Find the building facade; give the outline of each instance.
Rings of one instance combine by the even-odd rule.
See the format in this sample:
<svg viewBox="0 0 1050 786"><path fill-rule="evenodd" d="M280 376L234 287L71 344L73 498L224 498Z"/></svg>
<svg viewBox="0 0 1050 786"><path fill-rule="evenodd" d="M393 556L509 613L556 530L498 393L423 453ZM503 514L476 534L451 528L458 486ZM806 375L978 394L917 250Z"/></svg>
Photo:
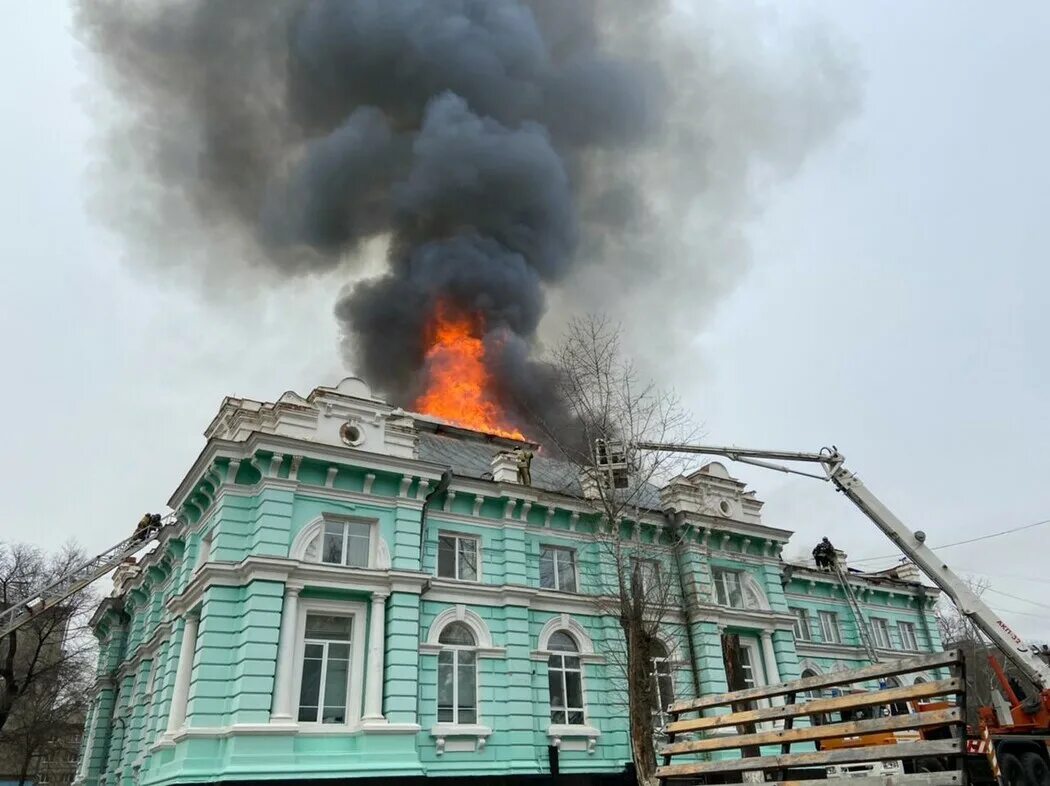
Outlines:
<svg viewBox="0 0 1050 786"><path fill-rule="evenodd" d="M207 444L168 503L179 515L149 554L117 571L113 591L92 619L100 645L97 693L86 723L77 781L89 786L363 777L492 776L622 772L630 756L622 682L611 654L623 647L617 620L600 601L604 563L597 551L598 515L568 468L537 455L530 485L519 483L508 441L454 428L393 408L374 397L362 381L349 378L333 388L318 388L305 398L288 392L273 404L227 398L206 432ZM791 532L763 524L760 501L717 462L654 490L653 508L630 526L639 554L676 528L675 556L657 568L679 575L681 591L665 618L651 672L661 701L727 690L724 653L731 642L746 683L773 682L869 662L837 577L781 558ZM930 595L910 576L857 573L850 578L885 656L940 649Z"/></svg>

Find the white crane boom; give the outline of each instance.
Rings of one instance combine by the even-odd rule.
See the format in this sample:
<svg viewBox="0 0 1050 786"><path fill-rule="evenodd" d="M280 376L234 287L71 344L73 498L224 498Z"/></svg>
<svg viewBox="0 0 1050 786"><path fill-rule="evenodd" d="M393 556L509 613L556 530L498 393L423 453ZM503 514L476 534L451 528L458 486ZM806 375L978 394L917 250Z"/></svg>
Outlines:
<svg viewBox="0 0 1050 786"><path fill-rule="evenodd" d="M40 615L43 611L53 608L115 568L123 561L138 552L157 535L160 529L175 519L170 516L158 523L138 529L135 534L75 567L47 586L34 593L28 598L0 611L0 641L4 638Z"/></svg>
<svg viewBox="0 0 1050 786"><path fill-rule="evenodd" d="M947 595L961 612L999 648L1015 667L1041 691L1050 689L1050 667L953 571L925 543L925 532L913 532L895 515L851 472L844 467L844 458L836 448L825 448L817 453L749 449L732 447L649 442L639 441L631 444L635 449L718 456L767 468L831 481L846 496L942 591ZM824 469L826 477L771 463L771 461L803 462L820 464Z"/></svg>

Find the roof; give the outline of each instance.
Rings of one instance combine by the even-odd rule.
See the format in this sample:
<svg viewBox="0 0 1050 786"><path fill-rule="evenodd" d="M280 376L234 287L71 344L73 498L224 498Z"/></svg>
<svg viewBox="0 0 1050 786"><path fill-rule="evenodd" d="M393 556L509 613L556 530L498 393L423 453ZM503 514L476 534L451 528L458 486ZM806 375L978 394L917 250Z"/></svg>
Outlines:
<svg viewBox="0 0 1050 786"><path fill-rule="evenodd" d="M507 447L500 444L420 432L418 436L418 457L422 460L449 466L456 475L480 479L492 480L491 461L498 453L507 451ZM583 498L583 489L580 483L578 468L570 462L550 457L541 448L535 453L531 466L532 486L537 489L579 498ZM636 504L641 507L656 510L660 509L659 489L647 482L640 490Z"/></svg>

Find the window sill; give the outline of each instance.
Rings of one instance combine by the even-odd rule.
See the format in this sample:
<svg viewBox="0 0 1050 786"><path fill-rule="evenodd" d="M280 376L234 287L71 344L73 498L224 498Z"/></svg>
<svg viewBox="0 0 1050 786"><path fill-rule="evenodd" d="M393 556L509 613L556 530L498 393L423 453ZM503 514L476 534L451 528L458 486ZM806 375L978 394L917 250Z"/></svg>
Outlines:
<svg viewBox="0 0 1050 786"><path fill-rule="evenodd" d="M457 724L439 723L430 728L430 735L435 738L437 755L443 755L445 751L468 752L483 750L492 731L490 727L474 724Z"/></svg>
<svg viewBox="0 0 1050 786"><path fill-rule="evenodd" d="M548 727L547 734L553 747L563 750L586 750L588 754L593 754L596 747L597 739L601 734L600 730L589 725L563 724L552 724Z"/></svg>

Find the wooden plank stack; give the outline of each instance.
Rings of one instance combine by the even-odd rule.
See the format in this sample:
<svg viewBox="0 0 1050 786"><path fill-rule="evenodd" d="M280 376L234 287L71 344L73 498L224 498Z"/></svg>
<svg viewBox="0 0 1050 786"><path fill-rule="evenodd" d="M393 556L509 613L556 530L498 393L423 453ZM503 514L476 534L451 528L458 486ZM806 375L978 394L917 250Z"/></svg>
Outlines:
<svg viewBox="0 0 1050 786"><path fill-rule="evenodd" d="M843 670L798 680L676 702L668 710L671 719L666 726L667 744L659 750L664 762L656 771L660 782L728 783L753 782L792 784L826 776L828 766L899 760L905 763L904 774L848 778L849 786L954 786L963 784L965 678L960 651L953 650L856 669ZM841 691L857 684L906 677L902 682L912 683L912 674L947 669L947 678L873 690ZM918 731L918 740L887 742L888 736L901 731ZM809 742L804 751L791 753L791 746ZM810 724L795 728L796 718L810 718ZM859 709L875 717L853 720ZM882 735L873 744L860 735ZM779 753L770 753L769 746L780 745ZM725 751L737 754L726 758Z"/></svg>

